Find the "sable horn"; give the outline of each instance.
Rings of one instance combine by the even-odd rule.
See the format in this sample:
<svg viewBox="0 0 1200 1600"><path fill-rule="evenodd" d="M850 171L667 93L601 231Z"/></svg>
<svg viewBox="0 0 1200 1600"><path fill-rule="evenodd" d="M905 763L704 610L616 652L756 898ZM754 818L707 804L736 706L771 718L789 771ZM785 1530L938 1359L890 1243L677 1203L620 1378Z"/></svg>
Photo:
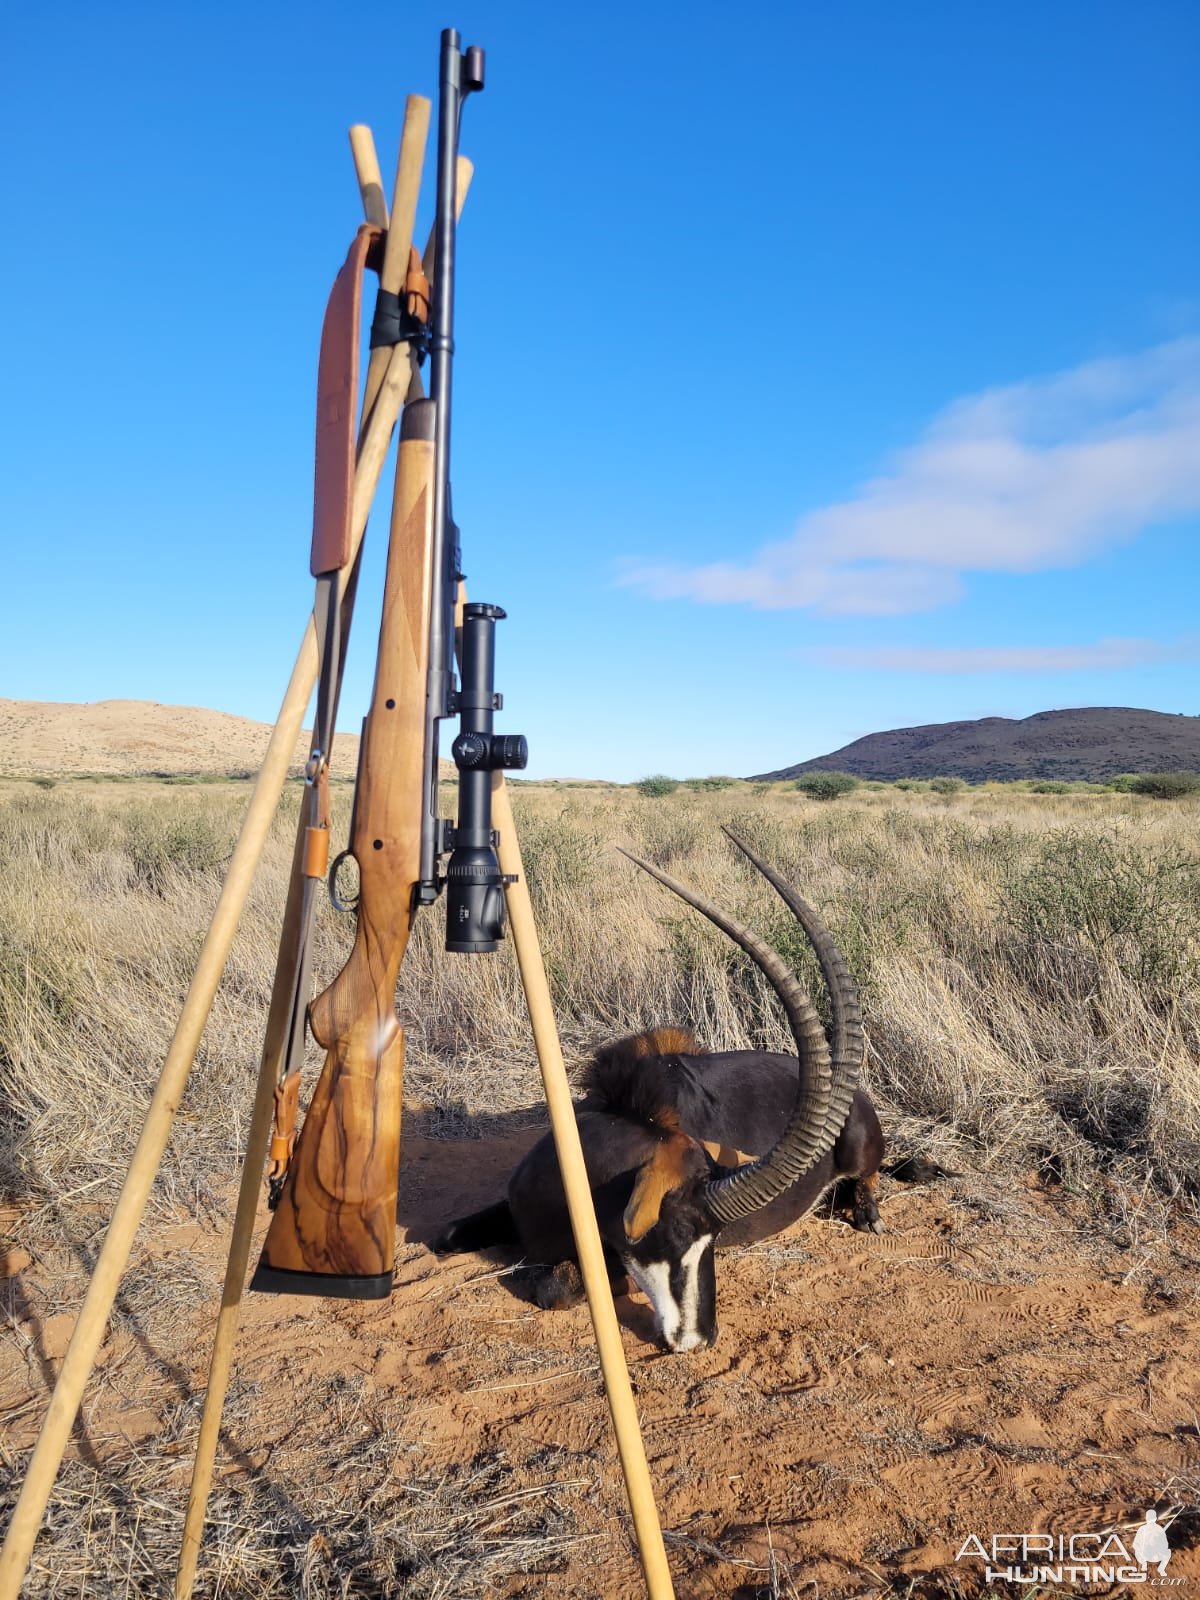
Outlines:
<svg viewBox="0 0 1200 1600"><path fill-rule="evenodd" d="M833 1027L832 1054L832 1083L826 1126L832 1133L831 1146L844 1127L859 1079L865 1053L865 1040L859 994L844 957L815 909L741 838L725 825L721 829L774 888L799 922L816 956L830 997Z"/></svg>
<svg viewBox="0 0 1200 1600"><path fill-rule="evenodd" d="M830 1129L832 1078L830 1051L821 1020L807 993L781 957L754 933L707 900L660 869L623 850L624 855L720 928L753 960L765 976L785 1009L799 1058L797 1096L788 1124L775 1146L757 1160L707 1184L704 1197L713 1214L725 1223L736 1221L765 1206L810 1170L831 1147L841 1127Z"/></svg>

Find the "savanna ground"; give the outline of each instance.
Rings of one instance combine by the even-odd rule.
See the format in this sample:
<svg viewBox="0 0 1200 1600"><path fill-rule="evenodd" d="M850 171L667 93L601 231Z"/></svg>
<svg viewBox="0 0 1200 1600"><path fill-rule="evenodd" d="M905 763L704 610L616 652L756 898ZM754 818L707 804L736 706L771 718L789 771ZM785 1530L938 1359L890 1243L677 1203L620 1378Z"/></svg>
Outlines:
<svg viewBox="0 0 1200 1600"><path fill-rule="evenodd" d="M740 785L714 793L522 786L514 802L568 1061L579 1065L597 1041L656 1022L686 1022L711 1048L788 1045L778 1007L740 953L614 853L625 842L756 925L813 980L798 931L718 832L731 822L821 906L862 985L869 1033L868 1078L896 1159L919 1153L945 1170L917 1184L883 1180L884 1236L858 1235L828 1212L718 1258L722 1336L712 1351L659 1355L639 1296L617 1302L679 1596L974 1594L982 1566L954 1556L968 1534L1132 1528L1151 1504L1173 1518L1171 1579L1200 1583L1200 1226L1200 874L1198 801L1158 802L1124 794L1039 795L995 786L947 796L877 787L822 805L781 787ZM197 1592L207 1596L636 1596L639 1580L586 1313L537 1313L499 1259L434 1257L425 1243L440 1220L498 1195L511 1161L541 1133L540 1086L512 951L470 960L442 954L436 911L418 928L397 996L407 1031L407 1114L396 1292L382 1305L249 1297ZM168 1043L247 798L246 785L0 784L0 1177L7 1250L0 1380L0 1474L12 1502ZM291 786L253 892L31 1569L28 1596L168 1596L270 982L298 791ZM349 927L326 911L319 929L319 978L331 978L348 949Z"/></svg>

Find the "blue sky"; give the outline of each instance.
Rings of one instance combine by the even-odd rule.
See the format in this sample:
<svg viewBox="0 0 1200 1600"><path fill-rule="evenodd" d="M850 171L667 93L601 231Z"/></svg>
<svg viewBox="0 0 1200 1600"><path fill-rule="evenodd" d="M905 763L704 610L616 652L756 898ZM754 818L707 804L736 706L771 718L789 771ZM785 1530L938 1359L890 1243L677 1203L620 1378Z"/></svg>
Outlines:
<svg viewBox="0 0 1200 1600"><path fill-rule="evenodd" d="M274 719L308 606L313 384L323 299L360 216L345 130L370 123L389 179L406 92L433 93L439 28L451 22L488 50L488 88L467 106L462 142L478 169L461 232L453 483L472 595L508 609L497 647L504 727L530 736L533 776L754 773L825 752L876 728L1084 704L1127 704L1200 714L1200 301L1196 193L1200 14L1195 5L857 0L799 5L320 6L298 4L51 5L8 12L2 45L5 348L0 519L9 556L0 695L36 699L146 698ZM341 723L356 728L370 690L386 510L376 508Z"/></svg>

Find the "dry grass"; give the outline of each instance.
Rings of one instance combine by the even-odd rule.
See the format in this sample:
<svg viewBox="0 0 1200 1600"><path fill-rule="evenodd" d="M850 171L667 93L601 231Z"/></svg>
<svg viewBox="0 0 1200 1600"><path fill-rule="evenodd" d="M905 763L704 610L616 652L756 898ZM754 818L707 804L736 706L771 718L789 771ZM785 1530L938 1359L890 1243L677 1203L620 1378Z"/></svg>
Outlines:
<svg viewBox="0 0 1200 1600"><path fill-rule="evenodd" d="M897 1142L957 1162L1030 1167L1084 1189L1111 1172L1166 1195L1195 1198L1200 1167L1200 1083L1195 1065L1200 1023L1200 867L1192 843L1200 807L1113 794L1045 796L990 787L950 797L872 789L831 804L810 803L786 788L745 786L647 799L628 789L517 789L514 802L567 1058L579 1062L598 1038L658 1021L687 1021L712 1048L787 1044L778 1010L750 965L709 927L624 863L612 847L625 841L759 926L811 977L804 945L778 904L720 835L719 823L732 823L817 900L864 987L870 1040L870 1079ZM245 803L244 788L82 784L50 791L13 783L0 790L0 832L7 869L0 884L0 1087L8 1135L0 1178L11 1199L69 1210L74 1195L104 1204L116 1193L179 1008ZM444 955L437 909L418 926L397 997L408 1031L407 1097L433 1106L444 1123L535 1103L539 1086L512 949L482 960ZM223 981L157 1191L169 1205L209 1206L213 1180L234 1170L241 1148L270 984L297 791L289 790ZM347 949L351 925L326 909L319 925L318 974L331 978Z"/></svg>
<svg viewBox="0 0 1200 1600"><path fill-rule="evenodd" d="M514 1574L526 1574L538 1586L551 1583L565 1553L587 1544L588 1537L575 1534L565 1498L595 1486L588 1480L547 1478L512 1489L510 1467L501 1451L446 1473L395 1472L384 1450L366 1462L361 1452L347 1456L340 1442L318 1461L307 1455L305 1465L320 1468L312 1477L250 1476L214 1493L209 1510L200 1592L228 1600L345 1600L346 1595L382 1600L453 1600L460 1595L489 1593ZM179 1546L178 1495L163 1491L161 1462L135 1453L121 1468L70 1461L60 1477L24 1592L105 1600L118 1597L170 1595Z"/></svg>

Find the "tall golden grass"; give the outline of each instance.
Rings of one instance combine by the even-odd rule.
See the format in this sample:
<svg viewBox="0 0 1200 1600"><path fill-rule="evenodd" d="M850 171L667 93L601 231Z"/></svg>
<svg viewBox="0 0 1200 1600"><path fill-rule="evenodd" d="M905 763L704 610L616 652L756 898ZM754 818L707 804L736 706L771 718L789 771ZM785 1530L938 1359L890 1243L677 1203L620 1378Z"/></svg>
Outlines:
<svg viewBox="0 0 1200 1600"><path fill-rule="evenodd" d="M1126 794L1039 795L995 785L947 796L877 787L819 804L781 786L743 785L649 797L630 789L520 786L515 810L567 1058L579 1063L601 1038L661 1021L688 1023L710 1048L789 1046L779 1011L754 968L720 935L630 866L613 847L626 842L765 932L817 990L811 958L784 909L720 834L722 822L740 831L822 909L863 989L869 1037L868 1080L895 1148L925 1150L944 1161L1031 1170L1088 1191L1111 1173L1192 1204L1200 1193L1200 864L1195 843L1200 801L1157 802ZM246 802L245 786L9 782L0 791L0 1183L17 1203L116 1195L179 1010ZM406 1095L452 1123L537 1102L539 1081L512 950L470 959L442 952L439 908L420 919L397 996L408 1034ZM161 1199L200 1204L235 1171L244 1139L273 968L298 792L291 788L277 821L204 1040L158 1186ZM318 982L332 978L348 950L352 922L324 908L318 928ZM335 826L344 837L350 795L341 790Z"/></svg>

